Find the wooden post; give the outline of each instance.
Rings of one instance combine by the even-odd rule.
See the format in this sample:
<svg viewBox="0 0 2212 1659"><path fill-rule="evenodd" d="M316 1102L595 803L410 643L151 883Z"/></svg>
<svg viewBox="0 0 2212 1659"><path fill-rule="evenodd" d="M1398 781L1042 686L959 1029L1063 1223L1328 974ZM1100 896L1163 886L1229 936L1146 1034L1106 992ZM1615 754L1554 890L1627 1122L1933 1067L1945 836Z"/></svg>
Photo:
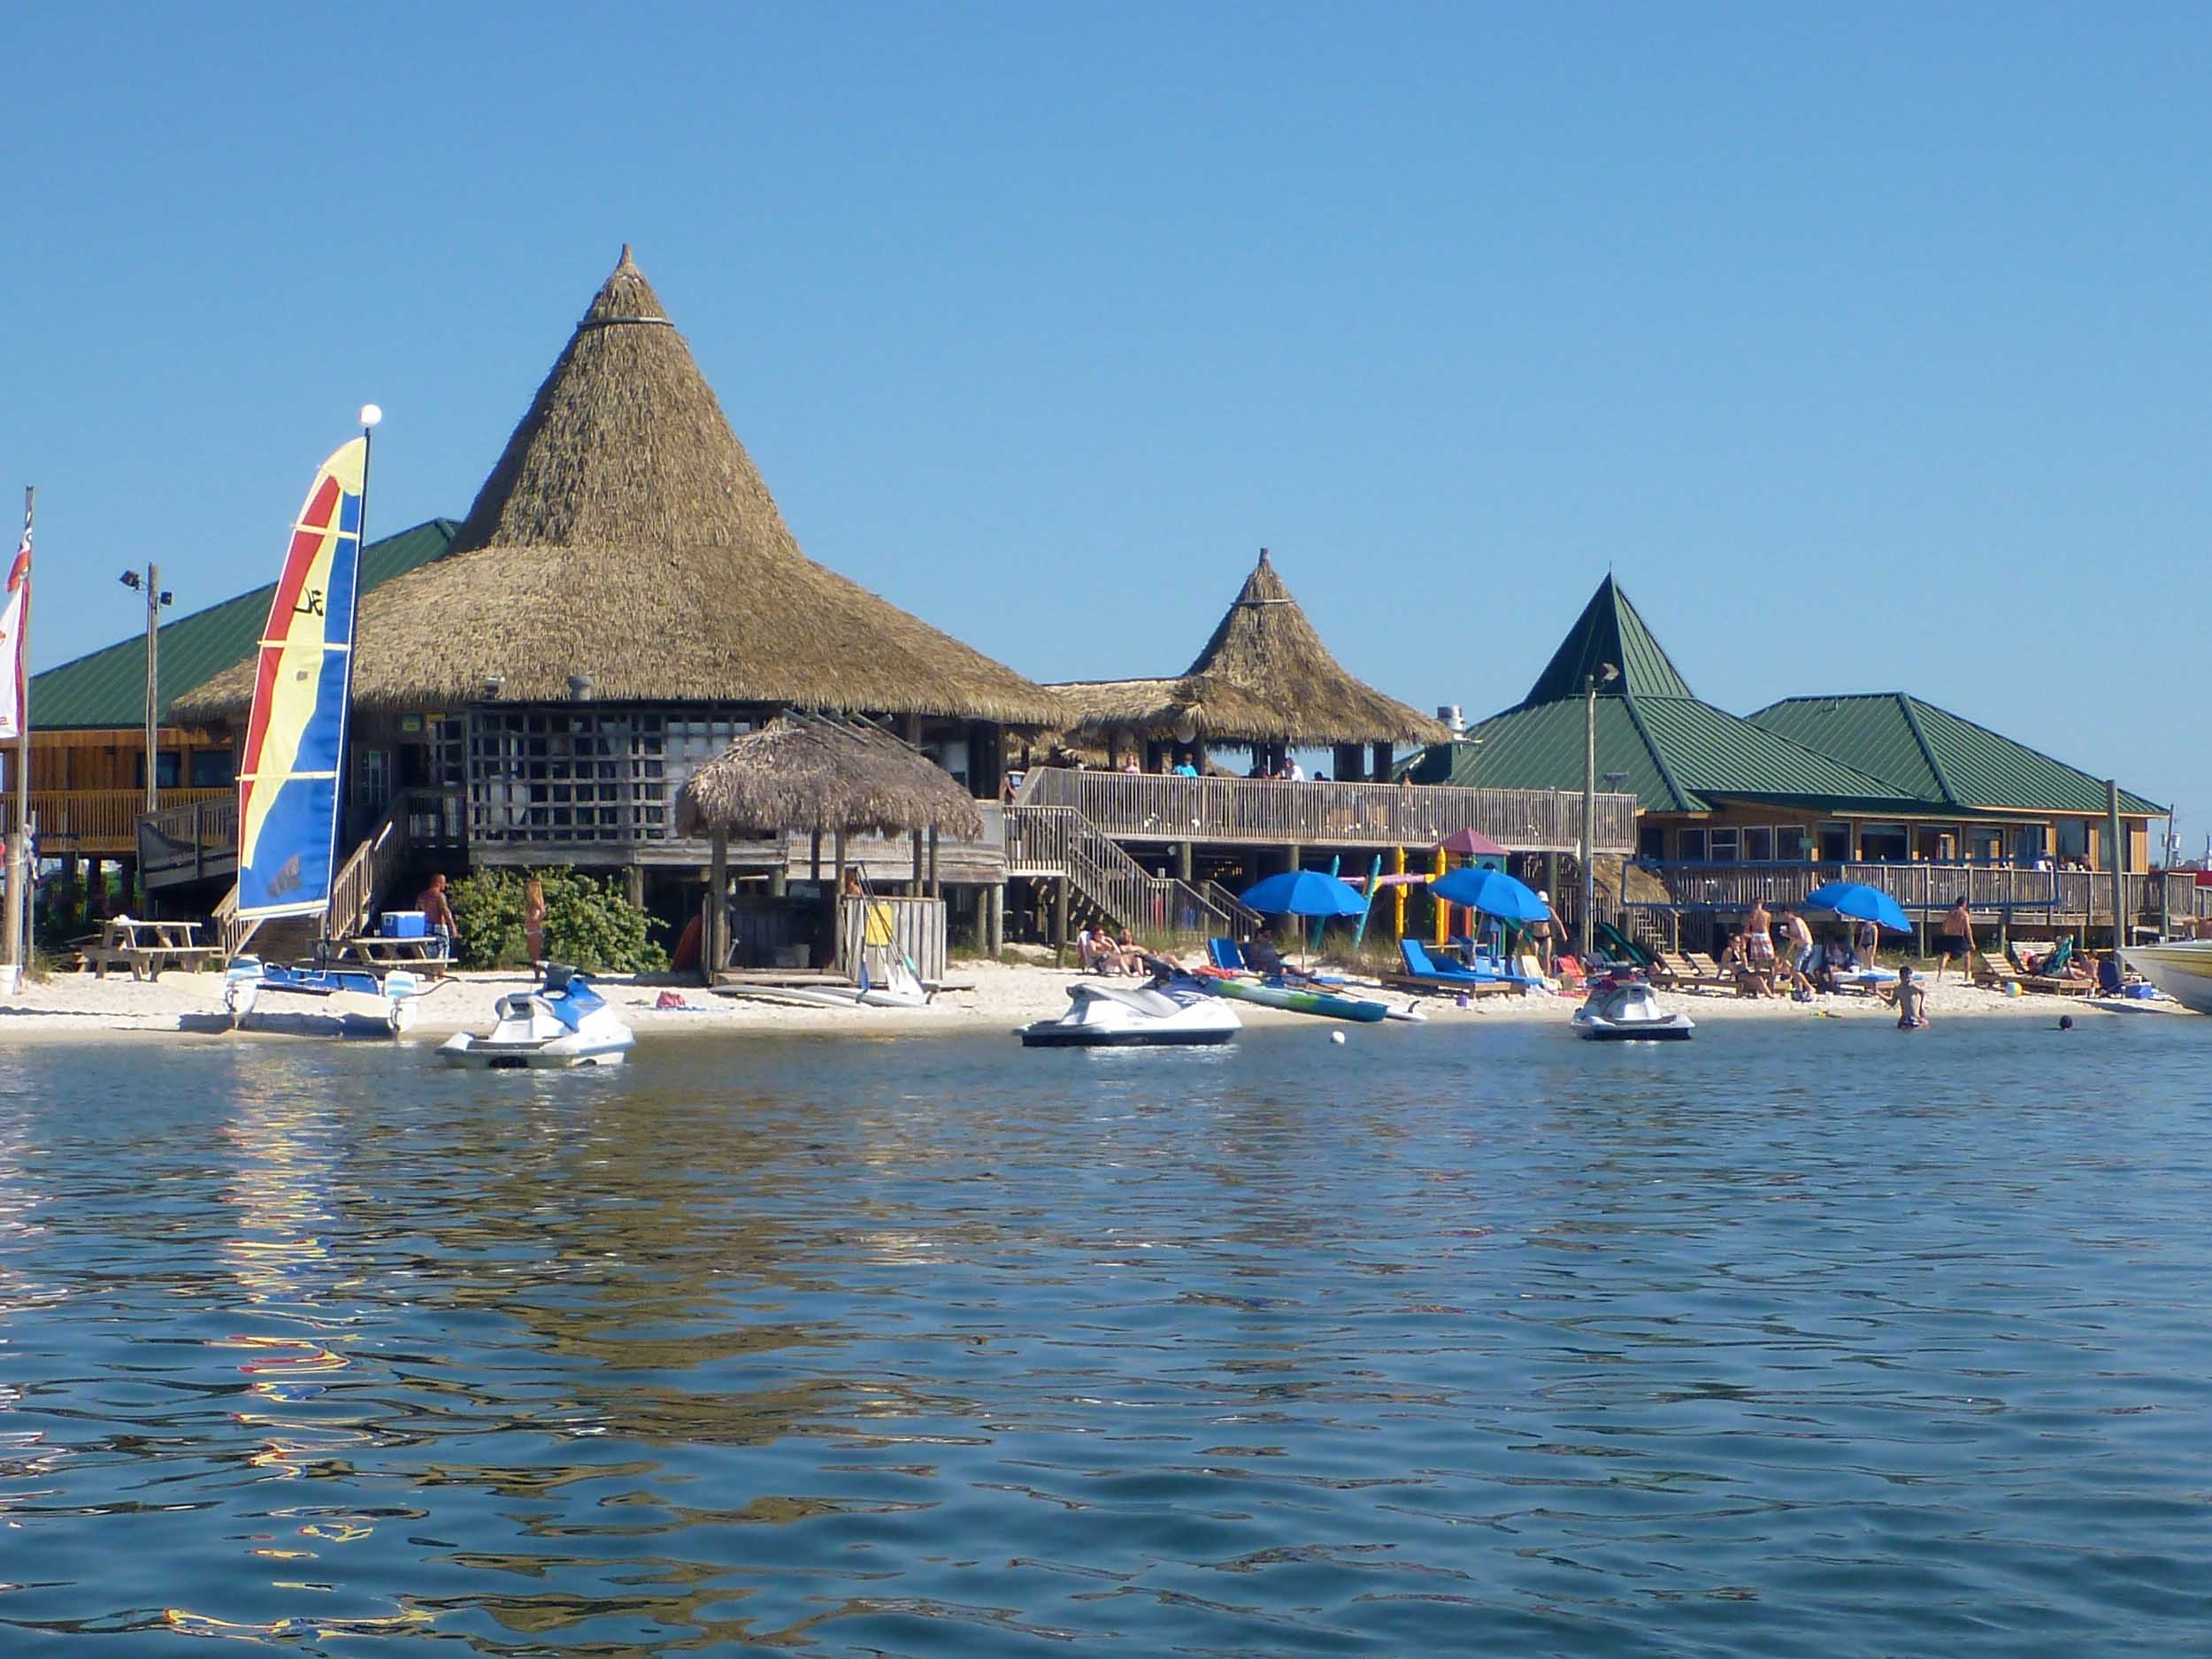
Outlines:
<svg viewBox="0 0 2212 1659"><path fill-rule="evenodd" d="M1394 745L1386 741L1377 741L1371 745L1370 775L1374 781L1388 781L1394 757Z"/></svg>
<svg viewBox="0 0 2212 1659"><path fill-rule="evenodd" d="M625 868L625 892L628 902L633 907L642 908L644 901L644 872L641 864L633 864Z"/></svg>
<svg viewBox="0 0 2212 1659"><path fill-rule="evenodd" d="M988 952L995 960L1002 953L1004 946L1004 926L1005 887L1002 881L985 887L984 892L987 907L987 933Z"/></svg>
<svg viewBox="0 0 2212 1659"><path fill-rule="evenodd" d="M2108 839L2110 844L2111 889L2115 953L2118 952L2127 941L2129 935L2125 913L2125 843L2122 837L2118 786L2116 780L2107 781Z"/></svg>
<svg viewBox="0 0 2212 1659"><path fill-rule="evenodd" d="M818 884L822 876L823 836L821 830L818 829L811 833L810 879Z"/></svg>
<svg viewBox="0 0 2212 1659"><path fill-rule="evenodd" d="M1179 879L1187 883L1193 881L1194 862L1193 843L1187 840L1177 843L1177 872Z"/></svg>
<svg viewBox="0 0 2212 1659"><path fill-rule="evenodd" d="M939 872L940 831L933 826L927 831L926 844L926 880L927 896L941 897L941 887Z"/></svg>
<svg viewBox="0 0 2212 1659"><path fill-rule="evenodd" d="M1054 885L1052 933L1056 967L1064 966L1070 916L1071 879L1064 875L1056 879Z"/></svg>
<svg viewBox="0 0 2212 1659"><path fill-rule="evenodd" d="M918 829L910 833L912 872L910 891L915 896L921 896L924 876L925 853L923 832Z"/></svg>
<svg viewBox="0 0 2212 1659"><path fill-rule="evenodd" d="M724 936L727 926L727 838L726 830L718 827L711 833L709 872L702 931L702 981L711 987L715 973L727 964L729 954Z"/></svg>

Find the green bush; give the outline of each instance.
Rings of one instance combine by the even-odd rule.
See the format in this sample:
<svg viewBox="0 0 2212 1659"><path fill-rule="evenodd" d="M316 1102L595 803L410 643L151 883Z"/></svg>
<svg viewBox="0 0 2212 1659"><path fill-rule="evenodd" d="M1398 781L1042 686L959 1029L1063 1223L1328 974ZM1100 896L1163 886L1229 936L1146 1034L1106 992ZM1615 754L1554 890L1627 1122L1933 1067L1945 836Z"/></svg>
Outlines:
<svg viewBox="0 0 2212 1659"><path fill-rule="evenodd" d="M525 883L533 874L542 882L547 907L544 944L549 959L592 972L651 972L667 967L667 952L650 937L657 920L629 902L617 877L596 879L565 866L534 872L487 869L452 885L449 895L458 933L456 946L462 965L472 969L528 966L523 924Z"/></svg>

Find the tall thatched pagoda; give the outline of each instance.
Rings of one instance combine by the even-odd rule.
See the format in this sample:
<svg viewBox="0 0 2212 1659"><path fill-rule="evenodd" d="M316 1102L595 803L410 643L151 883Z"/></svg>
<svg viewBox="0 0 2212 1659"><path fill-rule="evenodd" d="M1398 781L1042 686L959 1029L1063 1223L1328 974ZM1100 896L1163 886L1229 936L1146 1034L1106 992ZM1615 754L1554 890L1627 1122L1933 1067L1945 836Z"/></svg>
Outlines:
<svg viewBox="0 0 2212 1659"><path fill-rule="evenodd" d="M401 789L428 787L459 805L471 863L698 865L703 852L675 823L675 798L693 771L784 708L841 710L890 726L979 797L999 792L1007 729L1057 726L1065 714L1051 693L804 556L667 312L625 247L484 483L448 555L364 595L356 637L353 802L357 834ZM244 665L179 700L195 718L240 720L251 695Z"/></svg>
<svg viewBox="0 0 2212 1659"><path fill-rule="evenodd" d="M1127 752L1151 770L1164 754L1193 755L1211 745L1250 749L1259 768L1271 772L1291 749L1332 749L1337 780L1388 777L1394 745L1441 742L1449 735L1440 724L1354 678L1334 658L1262 549L1257 563L1192 666L1179 677L1061 683L1053 687L1076 712L1064 734L1069 742L1105 751L1115 766Z"/></svg>

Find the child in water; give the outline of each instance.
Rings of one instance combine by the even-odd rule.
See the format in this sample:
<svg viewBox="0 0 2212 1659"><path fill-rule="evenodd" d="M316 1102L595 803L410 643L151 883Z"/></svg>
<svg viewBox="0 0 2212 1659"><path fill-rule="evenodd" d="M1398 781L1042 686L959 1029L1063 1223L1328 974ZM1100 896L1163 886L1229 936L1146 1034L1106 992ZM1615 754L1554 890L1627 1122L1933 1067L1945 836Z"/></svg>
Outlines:
<svg viewBox="0 0 2212 1659"><path fill-rule="evenodd" d="M1898 1028L1905 1030L1925 1028L1932 1023L1925 1010L1927 994L1924 987L1916 981L1911 966L1907 965L1900 967L1895 999L1899 1012Z"/></svg>

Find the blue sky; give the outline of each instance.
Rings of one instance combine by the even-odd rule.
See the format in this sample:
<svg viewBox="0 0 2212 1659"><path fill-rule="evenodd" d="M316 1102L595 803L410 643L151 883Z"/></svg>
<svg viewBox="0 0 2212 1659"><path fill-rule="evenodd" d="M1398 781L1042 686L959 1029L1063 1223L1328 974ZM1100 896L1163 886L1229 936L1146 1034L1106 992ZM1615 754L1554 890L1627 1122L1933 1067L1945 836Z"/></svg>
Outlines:
<svg viewBox="0 0 2212 1659"><path fill-rule="evenodd" d="M1903 687L2180 807L2185 836L2212 831L2212 754L2196 734L2212 424L2212 11L2202 7L528 7L13 8L0 21L9 136L0 154L0 487L41 486L41 667L128 633L135 617L116 572L154 557L187 609L269 579L307 477L366 399L383 404L372 528L461 512L624 240L657 287L809 552L1037 679L1179 671L1264 545L1349 668L1418 706L1513 703L1610 565L1701 695L1740 712L1786 694Z"/></svg>

